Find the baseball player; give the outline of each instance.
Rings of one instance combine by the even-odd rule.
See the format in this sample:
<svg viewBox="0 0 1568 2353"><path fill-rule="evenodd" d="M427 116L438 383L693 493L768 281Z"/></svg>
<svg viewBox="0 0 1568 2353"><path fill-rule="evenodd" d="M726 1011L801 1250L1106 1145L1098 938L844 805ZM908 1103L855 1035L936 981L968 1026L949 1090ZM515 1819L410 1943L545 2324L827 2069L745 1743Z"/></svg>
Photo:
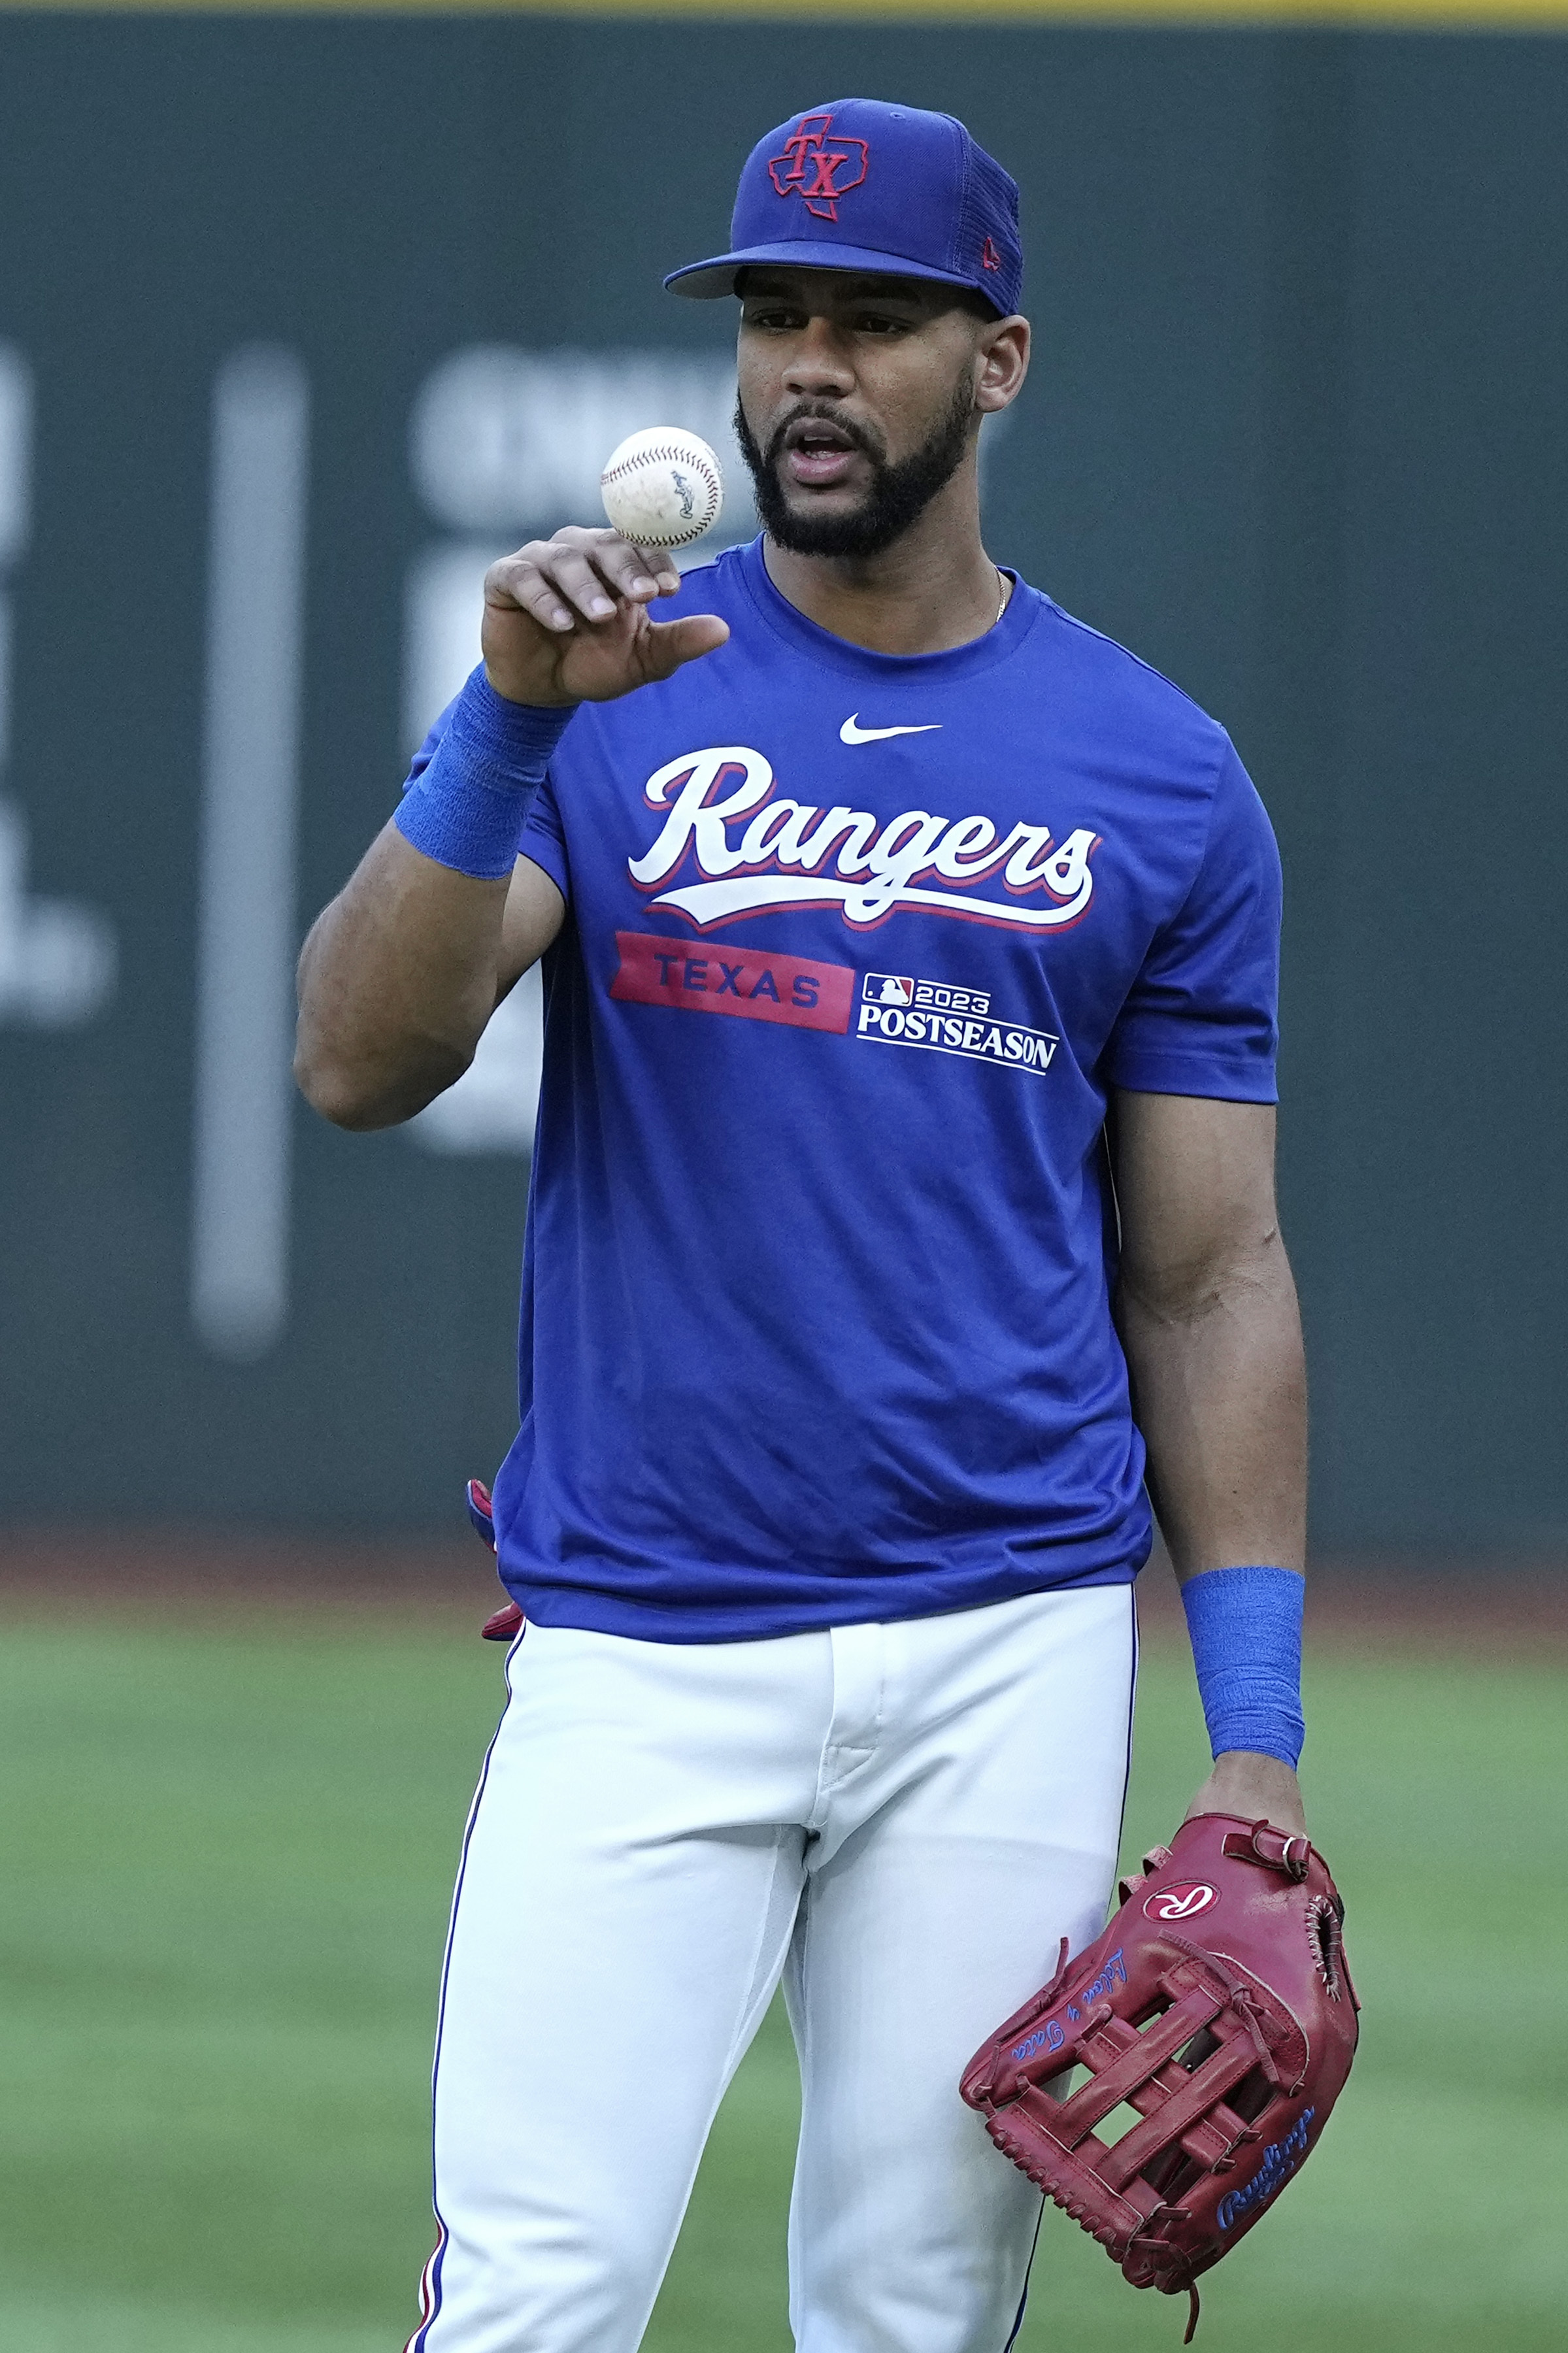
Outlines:
<svg viewBox="0 0 1568 2353"><path fill-rule="evenodd" d="M316 1108L351 1129L405 1120L462 1073L496 1002L542 957L546 1043L521 1294L521 1429L495 1484L500 1571L527 1621L508 1659L510 1697L467 1828L441 1993L434 2094L438 2233L413 2353L631 2353L645 2330L716 2107L782 1976L800 2056L805 2107L789 2230L793 2327L802 2353L1002 2353L1019 2316L1040 2201L958 2097L958 2073L983 2034L1102 1926L1122 1815L1136 1652L1132 1583L1152 1546L1151 1494L1184 1586L1216 1765L1195 1802L1298 1829L1304 1389L1297 1311L1271 1195L1279 869L1268 821L1226 733L1173 685L990 558L979 533L977 436L1020 392L1028 357L1016 185L953 119L855 99L810 110L763 138L742 169L730 249L667 280L677 295L739 299L739 427L765 532L681 580L667 556L585 526L524 547L489 573L480 666L428 737L399 808L305 946L299 1073Z"/></svg>

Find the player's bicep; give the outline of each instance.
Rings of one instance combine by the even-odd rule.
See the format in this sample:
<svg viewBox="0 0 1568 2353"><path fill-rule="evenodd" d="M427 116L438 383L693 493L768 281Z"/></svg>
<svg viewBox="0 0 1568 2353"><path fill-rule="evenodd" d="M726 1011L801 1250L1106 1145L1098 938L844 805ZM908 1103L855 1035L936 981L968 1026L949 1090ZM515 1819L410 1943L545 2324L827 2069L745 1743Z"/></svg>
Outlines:
<svg viewBox="0 0 1568 2353"><path fill-rule="evenodd" d="M516 860L503 911L497 992L498 1004L554 942L564 920L566 902L558 886L540 866L524 855Z"/></svg>
<svg viewBox="0 0 1568 2353"><path fill-rule="evenodd" d="M1279 1240L1274 1185L1276 1111L1270 1103L1120 1090L1115 1092L1110 1129L1121 1231L1121 1274L1151 1303L1182 1306L1207 1290L1216 1277L1253 1261Z"/></svg>

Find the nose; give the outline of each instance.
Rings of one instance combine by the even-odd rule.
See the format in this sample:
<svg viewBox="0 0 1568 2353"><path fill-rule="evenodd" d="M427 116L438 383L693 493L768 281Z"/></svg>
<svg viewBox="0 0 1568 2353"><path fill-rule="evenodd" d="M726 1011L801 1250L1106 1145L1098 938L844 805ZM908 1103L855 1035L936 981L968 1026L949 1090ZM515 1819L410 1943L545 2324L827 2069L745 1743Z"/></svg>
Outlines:
<svg viewBox="0 0 1568 2353"><path fill-rule="evenodd" d="M824 397L843 396L854 388L855 375L847 346L827 317L813 315L796 337L784 375L784 388L797 396Z"/></svg>

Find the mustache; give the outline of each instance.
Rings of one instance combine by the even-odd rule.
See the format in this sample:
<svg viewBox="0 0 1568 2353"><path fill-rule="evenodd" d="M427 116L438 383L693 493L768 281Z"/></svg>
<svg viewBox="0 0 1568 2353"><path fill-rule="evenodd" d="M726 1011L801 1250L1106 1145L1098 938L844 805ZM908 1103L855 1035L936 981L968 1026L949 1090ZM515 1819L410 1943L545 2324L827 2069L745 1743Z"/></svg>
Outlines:
<svg viewBox="0 0 1568 2353"><path fill-rule="evenodd" d="M802 554L859 559L880 553L906 532L962 464L974 427L973 389L966 376L956 383L945 418L938 418L922 445L894 464L888 460L886 441L878 427L843 414L835 403L820 398L796 400L769 435L766 457L750 429L742 404L738 399L733 423L740 451L752 476L759 516L765 530L777 544ZM846 442L871 459L871 480L858 507L851 513L825 516L797 513L791 508L781 462L785 438L804 421L815 419L833 427Z"/></svg>
<svg viewBox="0 0 1568 2353"><path fill-rule="evenodd" d="M878 467L886 462L886 445L879 434L825 399L806 399L797 402L780 420L769 438L764 460L769 469L776 469L784 453L785 438L795 425L808 419L830 424Z"/></svg>

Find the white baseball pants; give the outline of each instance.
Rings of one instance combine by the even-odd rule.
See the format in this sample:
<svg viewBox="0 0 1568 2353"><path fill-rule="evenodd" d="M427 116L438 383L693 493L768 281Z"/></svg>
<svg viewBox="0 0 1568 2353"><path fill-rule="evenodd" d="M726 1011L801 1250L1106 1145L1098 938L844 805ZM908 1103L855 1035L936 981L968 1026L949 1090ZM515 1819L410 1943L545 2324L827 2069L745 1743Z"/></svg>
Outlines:
<svg viewBox="0 0 1568 2353"><path fill-rule="evenodd" d="M1103 1926L1124 1801L1135 1656L1132 1592L1126 1586L1045 1594L942 1617L744 1642L680 1646L530 1627L508 1659L510 1696L469 1817L447 1956L435 2073L435 2182L439 2236L409 2353L634 2353L647 2324L715 2110L784 1971L805 2103L789 2228L792 2323L799 2353L1003 2353L1016 2328L1041 2200L958 2097L958 2075L978 2043L1051 1972L1062 1935L1078 1949Z"/></svg>

